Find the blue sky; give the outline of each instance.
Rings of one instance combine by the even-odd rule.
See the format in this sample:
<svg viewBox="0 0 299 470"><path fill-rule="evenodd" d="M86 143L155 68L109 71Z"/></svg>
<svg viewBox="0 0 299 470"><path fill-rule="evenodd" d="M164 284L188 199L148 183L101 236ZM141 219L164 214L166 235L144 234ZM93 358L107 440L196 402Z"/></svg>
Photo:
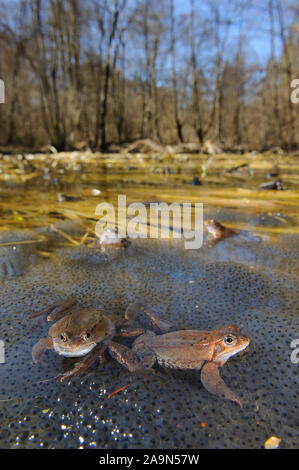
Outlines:
<svg viewBox="0 0 299 470"><path fill-rule="evenodd" d="M251 1L246 1L246 16L244 17L242 22L231 26L230 33L231 42L237 43L240 33L240 29L244 28L244 34L247 39L246 43L246 47L250 49L252 60L255 63L263 65L268 61L271 51L269 31L269 26L270 26L267 8L268 2L267 0ZM190 10L190 0L174 0L175 12L179 14L189 14ZM281 53L281 43L278 37L279 27L277 16L275 16L274 22L274 26L277 36L275 40L276 55L279 56ZM194 5L195 11L200 11L203 15L208 13L205 7L205 1L198 0L194 0ZM210 0L220 5L220 10L224 16L226 4L231 2L223 0ZM285 23L288 24L290 20L287 14L285 14ZM248 8L251 3L252 7Z"/></svg>

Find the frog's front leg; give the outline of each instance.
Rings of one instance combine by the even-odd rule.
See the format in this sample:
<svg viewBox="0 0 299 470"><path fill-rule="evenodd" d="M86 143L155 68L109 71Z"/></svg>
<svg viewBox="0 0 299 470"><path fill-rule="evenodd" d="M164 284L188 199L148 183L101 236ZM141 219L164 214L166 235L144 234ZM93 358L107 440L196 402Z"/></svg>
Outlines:
<svg viewBox="0 0 299 470"><path fill-rule="evenodd" d="M155 359L154 355L149 352L141 353L137 355L129 348L121 344L115 342L111 340L105 342L106 345L111 356L124 366L131 372L142 370L146 368L150 368L154 364L156 359Z"/></svg>
<svg viewBox="0 0 299 470"><path fill-rule="evenodd" d="M104 352L106 348L105 344L101 343L94 348L83 360L75 364L74 368L68 371L53 378L53 380L61 382L65 381L85 371L99 358L101 363L103 362L103 358Z"/></svg>
<svg viewBox="0 0 299 470"><path fill-rule="evenodd" d="M166 332L170 330L172 326L168 321L161 319L150 310L150 308L137 302L136 302L129 305L125 313L125 319L130 323L136 322L142 324L147 330L148 328L158 333L162 333Z"/></svg>
<svg viewBox="0 0 299 470"><path fill-rule="evenodd" d="M39 317L36 323L36 327L40 325L45 320L49 321L54 322L65 316L67 313L73 309L77 302L73 299L69 299L63 302L57 302L52 304L41 311L31 315L29 318L31 319Z"/></svg>
<svg viewBox="0 0 299 470"><path fill-rule="evenodd" d="M211 393L223 398L236 402L241 407L243 406L242 402L239 397L232 392L226 385L220 375L218 363L208 361L203 365L201 372L201 379L202 383L207 390Z"/></svg>
<svg viewBox="0 0 299 470"><path fill-rule="evenodd" d="M47 338L42 338L33 346L32 351L32 357L34 364L36 364L40 362L45 365L42 360L42 358L44 354L47 349L53 349L53 342L51 338L49 337L45 337Z"/></svg>
<svg viewBox="0 0 299 470"><path fill-rule="evenodd" d="M208 236L205 241L204 246L213 247L221 240L213 237L210 237Z"/></svg>
<svg viewBox="0 0 299 470"><path fill-rule="evenodd" d="M115 336L123 336L134 337L139 336L145 333L145 328L137 324L130 319L129 320L120 316L112 314L109 313L109 318L114 324L116 328L116 331Z"/></svg>

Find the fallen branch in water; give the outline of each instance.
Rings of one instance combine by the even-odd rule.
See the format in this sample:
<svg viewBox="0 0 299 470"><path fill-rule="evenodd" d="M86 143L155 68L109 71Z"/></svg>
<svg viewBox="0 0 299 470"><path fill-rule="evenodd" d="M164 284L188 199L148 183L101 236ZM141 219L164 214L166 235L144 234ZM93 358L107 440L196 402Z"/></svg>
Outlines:
<svg viewBox="0 0 299 470"><path fill-rule="evenodd" d="M51 230L56 232L63 236L66 239L72 244L76 246L79 246L80 244L80 242L78 242L66 233L63 231L57 228L52 224L50 226Z"/></svg>
<svg viewBox="0 0 299 470"><path fill-rule="evenodd" d="M36 240L22 240L18 241L4 242L0 242L0 247L11 246L27 244L31 244L38 243L42 242L46 240L46 237L43 237L43 238Z"/></svg>

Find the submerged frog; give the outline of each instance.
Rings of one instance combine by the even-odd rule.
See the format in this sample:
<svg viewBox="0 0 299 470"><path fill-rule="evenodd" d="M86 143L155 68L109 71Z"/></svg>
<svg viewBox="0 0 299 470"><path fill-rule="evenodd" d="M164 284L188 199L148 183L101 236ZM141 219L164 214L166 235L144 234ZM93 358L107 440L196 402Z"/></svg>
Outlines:
<svg viewBox="0 0 299 470"><path fill-rule="evenodd" d="M214 219L213 218L209 218L204 221L204 224L207 228L208 232L211 236L214 241L218 241L221 239L229 237L234 235L238 233L237 231L227 228Z"/></svg>
<svg viewBox="0 0 299 470"><path fill-rule="evenodd" d="M52 349L59 354L66 357L78 357L87 355L84 360L75 365L74 369L56 377L54 379L62 381L67 379L88 368L98 357L104 361L103 354L107 347L109 351L109 346L106 342L117 336L136 336L145 332L144 328L136 324L137 315L144 315L143 323L147 327L159 332L169 328L169 324L161 320L157 317L149 310L137 303L129 305L125 313L124 319L110 315L101 310L90 308L82 308L72 311L76 305L76 301L71 299L61 303L54 303L40 312L32 315L30 318L39 318L38 324L45 319L55 322L51 327L47 337L41 339L33 346L32 353L32 359L35 364L42 362L43 356L47 349Z"/></svg>
<svg viewBox="0 0 299 470"><path fill-rule="evenodd" d="M261 242L261 236L254 236L245 230L236 230L230 229L224 226L213 218L209 218L204 221L204 224L207 228L209 235L204 244L210 246L215 246L218 242L226 238L236 235L238 235L238 238L247 242Z"/></svg>
<svg viewBox="0 0 299 470"><path fill-rule="evenodd" d="M110 354L131 371L136 371L153 366L156 362L160 365L165 367L179 369L201 369L201 381L205 388L210 392L218 396L235 402L242 407L242 403L239 397L232 392L226 385L220 375L219 368L225 364L229 358L243 350L249 345L250 339L244 334L240 332L237 326L233 325L230 325L211 331L187 330L183 330L165 333L158 336L154 332L148 331L144 334L138 337L134 342L131 350L120 344L107 341Z"/></svg>
<svg viewBox="0 0 299 470"><path fill-rule="evenodd" d="M119 233L117 228L108 228L102 233L99 239L100 244L104 252L106 248L127 248L131 243L128 239L120 237Z"/></svg>
<svg viewBox="0 0 299 470"><path fill-rule="evenodd" d="M281 180L279 177L278 179L274 181L261 184L260 189L265 190L281 190L286 189L283 185Z"/></svg>
<svg viewBox="0 0 299 470"><path fill-rule="evenodd" d="M214 246L220 241L225 238L227 238L237 234L240 232L225 227L219 222L212 218L209 218L204 221L204 225L205 225L209 234L208 238L206 240L205 244L210 246Z"/></svg>

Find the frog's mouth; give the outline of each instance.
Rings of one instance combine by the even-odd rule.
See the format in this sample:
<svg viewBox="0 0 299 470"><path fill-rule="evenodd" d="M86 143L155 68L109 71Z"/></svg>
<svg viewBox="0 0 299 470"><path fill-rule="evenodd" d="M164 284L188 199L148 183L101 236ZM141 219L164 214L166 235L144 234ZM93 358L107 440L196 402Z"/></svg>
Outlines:
<svg viewBox="0 0 299 470"><path fill-rule="evenodd" d="M215 362L219 363L220 366L222 366L226 363L229 358L239 353L247 348L250 343L250 342L249 338L241 347L239 344L239 346L231 350L230 349L226 350L218 356Z"/></svg>
<svg viewBox="0 0 299 470"><path fill-rule="evenodd" d="M59 344L54 341L54 349L58 354L63 356L66 357L79 357L87 354L88 353L95 347L96 343L91 343L87 345L71 346L66 347Z"/></svg>

